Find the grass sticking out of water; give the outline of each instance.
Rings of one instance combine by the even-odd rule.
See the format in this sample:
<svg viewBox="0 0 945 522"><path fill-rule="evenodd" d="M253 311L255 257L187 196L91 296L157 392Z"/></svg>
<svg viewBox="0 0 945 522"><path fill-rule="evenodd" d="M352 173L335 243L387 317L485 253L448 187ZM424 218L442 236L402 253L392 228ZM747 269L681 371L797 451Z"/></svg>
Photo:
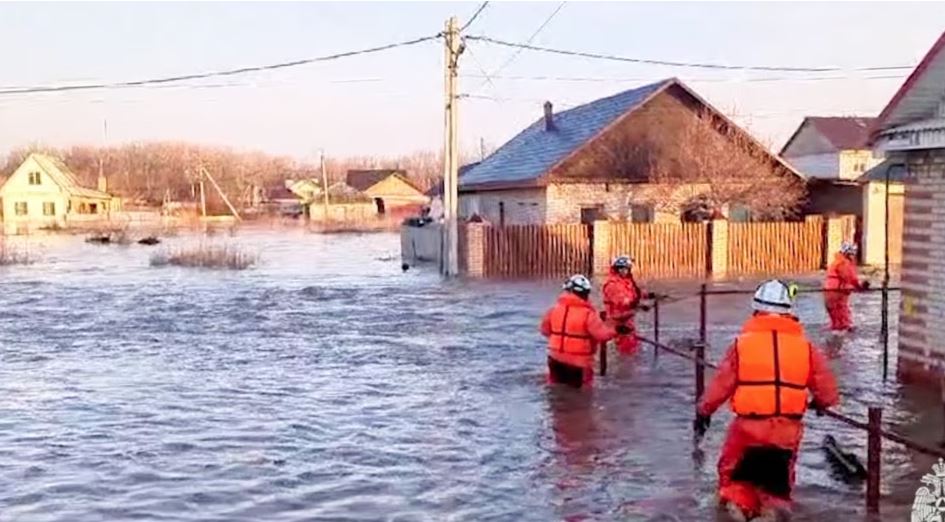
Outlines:
<svg viewBox="0 0 945 522"><path fill-rule="evenodd" d="M257 254L247 252L239 247L231 245L202 245L172 248L152 255L150 265L156 267L171 265L175 266L230 270L243 270L251 267L257 263L259 259Z"/></svg>

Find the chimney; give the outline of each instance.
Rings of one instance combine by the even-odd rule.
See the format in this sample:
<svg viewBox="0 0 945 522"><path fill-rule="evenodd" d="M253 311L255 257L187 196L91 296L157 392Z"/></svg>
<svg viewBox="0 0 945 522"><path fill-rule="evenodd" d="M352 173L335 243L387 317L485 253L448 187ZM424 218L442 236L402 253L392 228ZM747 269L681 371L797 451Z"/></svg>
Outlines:
<svg viewBox="0 0 945 522"><path fill-rule="evenodd" d="M556 130L553 114L553 104L549 101L544 102L544 112L545 130L550 132Z"/></svg>

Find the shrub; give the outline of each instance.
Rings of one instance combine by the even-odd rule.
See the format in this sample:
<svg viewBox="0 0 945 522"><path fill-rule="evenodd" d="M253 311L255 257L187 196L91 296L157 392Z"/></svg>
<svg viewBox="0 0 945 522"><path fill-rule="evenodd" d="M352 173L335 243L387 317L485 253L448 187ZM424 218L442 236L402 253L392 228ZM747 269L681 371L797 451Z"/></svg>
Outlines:
<svg viewBox="0 0 945 522"><path fill-rule="evenodd" d="M0 266L15 265L22 265L31 264L34 262L34 258L30 255L29 251L24 251L15 246L8 244L0 238Z"/></svg>
<svg viewBox="0 0 945 522"><path fill-rule="evenodd" d="M258 262L258 255L246 252L238 247L230 245L210 245L202 244L197 246L172 248L155 254L150 259L151 266L161 266L172 265L176 266L218 269L241 270L249 268Z"/></svg>

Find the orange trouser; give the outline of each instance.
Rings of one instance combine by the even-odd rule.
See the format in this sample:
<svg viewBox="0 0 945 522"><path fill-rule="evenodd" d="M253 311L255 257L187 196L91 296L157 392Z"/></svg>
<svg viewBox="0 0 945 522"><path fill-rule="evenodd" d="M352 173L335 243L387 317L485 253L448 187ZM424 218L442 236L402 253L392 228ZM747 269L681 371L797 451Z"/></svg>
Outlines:
<svg viewBox="0 0 945 522"><path fill-rule="evenodd" d="M845 292L827 292L824 296L825 306L830 319L830 329L836 331L849 330L853 325L849 304L850 294Z"/></svg>
<svg viewBox="0 0 945 522"><path fill-rule="evenodd" d="M783 418L755 419L736 418L731 424L718 461L719 485L719 501L735 503L749 517L756 516L765 508L789 508L791 504L791 491L794 485L796 456L803 431L802 422ZM784 454L784 461L780 470L766 462L759 474L780 483L782 487L786 487L786 491L774 492L769 485L761 484L750 479L741 479L745 474L746 455L753 459L759 451Z"/></svg>

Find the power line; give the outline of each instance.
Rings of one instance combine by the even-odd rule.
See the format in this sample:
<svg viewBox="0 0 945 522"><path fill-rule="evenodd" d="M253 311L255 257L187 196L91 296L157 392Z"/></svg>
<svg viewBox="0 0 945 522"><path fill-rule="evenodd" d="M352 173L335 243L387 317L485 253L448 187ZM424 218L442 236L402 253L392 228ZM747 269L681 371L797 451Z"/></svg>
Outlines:
<svg viewBox="0 0 945 522"><path fill-rule="evenodd" d="M725 70L744 70L767 71L796 72L836 72L845 70L839 67L798 67L776 66L729 65L689 62L680 62L628 57L587 52L566 50L537 46L526 43L518 43L505 41L486 36L468 36L467 39L513 48L560 55L571 56L603 60L665 66ZM856 68L851 70L858 71L911 70L914 66L878 66L874 67Z"/></svg>
<svg viewBox="0 0 945 522"><path fill-rule="evenodd" d="M859 80L879 80L896 79L901 80L906 77L902 75L890 75L855 77L851 76L818 76L810 77L798 76L747 78L682 78L685 82L696 83L740 83L763 82L797 81L801 82L808 81ZM507 76L467 74L461 77L476 78L489 78L493 80L526 81L592 82L612 83L629 82L655 82L665 79L665 77L631 77L619 78L597 77L547 76Z"/></svg>
<svg viewBox="0 0 945 522"><path fill-rule="evenodd" d="M562 1L557 7L529 37L525 42L525 45L530 45L533 41L544 29L561 10L564 6L566 2ZM518 48L503 64L493 72L493 76L500 73L516 59L523 49L524 48Z"/></svg>
<svg viewBox="0 0 945 522"><path fill-rule="evenodd" d="M467 22L460 28L460 32L464 31L472 24L488 5L490 1L486 0L480 5L477 10Z"/></svg>
<svg viewBox="0 0 945 522"><path fill-rule="evenodd" d="M58 86L42 86L0 90L0 95L58 92L110 88L118 88L148 86L191 80L238 75L255 72L289 68L320 62L324 62L354 56L375 53L401 47L410 46L436 39L442 35L439 34L365 49L332 54L324 56L265 65L226 70L140 80L116 82Z"/></svg>

